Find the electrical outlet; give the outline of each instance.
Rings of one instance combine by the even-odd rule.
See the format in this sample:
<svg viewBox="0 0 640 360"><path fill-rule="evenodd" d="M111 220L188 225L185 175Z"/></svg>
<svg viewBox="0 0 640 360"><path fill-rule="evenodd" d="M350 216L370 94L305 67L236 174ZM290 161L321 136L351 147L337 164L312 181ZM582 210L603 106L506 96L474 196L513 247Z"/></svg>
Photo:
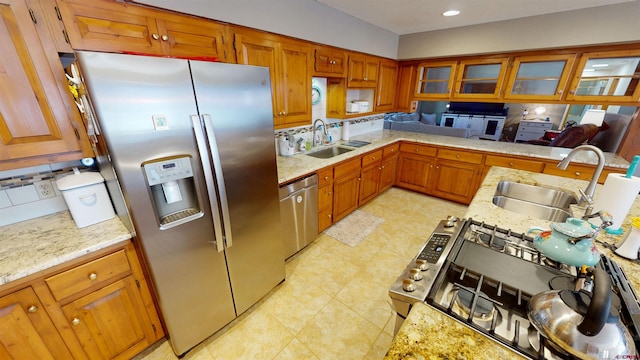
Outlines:
<svg viewBox="0 0 640 360"><path fill-rule="evenodd" d="M55 197L55 193L54 189L50 180L43 180L41 181L35 182L34 185L40 199L45 199Z"/></svg>

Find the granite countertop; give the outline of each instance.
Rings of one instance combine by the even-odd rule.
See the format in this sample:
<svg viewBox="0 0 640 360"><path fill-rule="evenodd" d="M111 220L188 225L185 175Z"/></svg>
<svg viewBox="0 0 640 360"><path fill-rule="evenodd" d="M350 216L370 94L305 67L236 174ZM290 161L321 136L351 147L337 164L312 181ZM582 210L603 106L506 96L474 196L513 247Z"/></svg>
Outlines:
<svg viewBox="0 0 640 360"><path fill-rule="evenodd" d="M384 360L411 359L493 359L522 358L520 355L492 341L430 307L418 302L413 307L394 339ZM498 182L504 179L535 185L537 184L557 187L577 192L577 189L584 189L589 182L548 175L496 167L492 167L468 208L465 217L480 220L519 232L526 232L531 225L549 228L550 222L505 210L495 205L491 201ZM640 265L616 255L609 249L598 244L600 251L612 259L624 269L634 289L640 289ZM629 229L632 217L640 216L640 195L634 203L622 226L626 233ZM611 244L618 244L625 236L616 236L600 233L596 239ZM597 185L596 196L602 185ZM465 347L470 344L474 347L470 350Z"/></svg>
<svg viewBox="0 0 640 360"><path fill-rule="evenodd" d="M516 156L523 156L551 160L561 160L568 154L571 149L525 144L461 138L445 136L398 131L384 129L353 136L350 140L359 140L371 142L370 144L328 159L320 159L305 155L304 153L287 157L277 156L277 162L279 183L283 184L297 178L316 171L320 169L368 152L375 149L399 141L410 141L439 146L444 146L458 148L462 150L476 150ZM612 167L628 168L630 162L612 153L605 153L605 165ZM591 152L580 152L573 158L572 163L597 164L597 156ZM339 141L338 146L345 141Z"/></svg>
<svg viewBox="0 0 640 360"><path fill-rule="evenodd" d="M69 212L63 211L49 215L13 224L0 227L0 281L0 286L71 260L129 239L132 237L131 233L127 230L118 217L96 224L81 229L77 228Z"/></svg>

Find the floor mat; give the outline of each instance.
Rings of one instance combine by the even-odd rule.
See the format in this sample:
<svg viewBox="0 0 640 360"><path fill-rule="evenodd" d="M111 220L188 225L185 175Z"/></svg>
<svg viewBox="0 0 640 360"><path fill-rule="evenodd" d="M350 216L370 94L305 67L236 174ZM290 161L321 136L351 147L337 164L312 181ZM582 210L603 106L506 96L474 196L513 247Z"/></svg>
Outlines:
<svg viewBox="0 0 640 360"><path fill-rule="evenodd" d="M363 240L368 235L376 229L385 219L383 219L360 210L356 210L326 230L324 233L350 246L355 246Z"/></svg>

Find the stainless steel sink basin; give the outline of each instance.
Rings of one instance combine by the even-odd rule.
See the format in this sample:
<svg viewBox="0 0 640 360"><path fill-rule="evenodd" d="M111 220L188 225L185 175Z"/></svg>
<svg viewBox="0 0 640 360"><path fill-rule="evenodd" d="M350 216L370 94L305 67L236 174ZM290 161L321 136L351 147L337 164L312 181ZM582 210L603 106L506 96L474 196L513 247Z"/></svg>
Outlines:
<svg viewBox="0 0 640 360"><path fill-rule="evenodd" d="M568 218L572 216L568 209L562 209L554 207L537 204L535 203L507 197L503 196L494 196L492 202L496 205L506 210L554 222L563 222Z"/></svg>
<svg viewBox="0 0 640 360"><path fill-rule="evenodd" d="M570 208L571 204L577 204L578 200L575 195L570 192L551 187L531 185L508 181L500 181L496 189L492 202L496 205L507 210L527 215L554 222L564 222L567 218L572 216Z"/></svg>
<svg viewBox="0 0 640 360"><path fill-rule="evenodd" d="M324 159L333 157L353 150L355 149L352 149L339 146L334 146L327 148L309 153L305 154L316 158L320 158Z"/></svg>
<svg viewBox="0 0 640 360"><path fill-rule="evenodd" d="M371 144L370 142L358 140L349 140L343 144L344 146L355 147L360 147Z"/></svg>

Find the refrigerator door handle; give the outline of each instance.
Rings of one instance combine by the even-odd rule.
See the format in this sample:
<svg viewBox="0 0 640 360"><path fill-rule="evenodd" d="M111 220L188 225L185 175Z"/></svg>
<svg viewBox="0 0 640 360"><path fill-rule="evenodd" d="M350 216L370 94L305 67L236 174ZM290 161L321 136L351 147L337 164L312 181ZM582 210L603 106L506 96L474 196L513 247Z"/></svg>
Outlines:
<svg viewBox="0 0 640 360"><path fill-rule="evenodd" d="M224 178L222 169L221 162L212 121L210 114L203 114L201 115L205 128L205 134L207 138L213 164L213 168L219 196L220 206L222 213L222 218L224 226L224 239L226 247L231 247L233 242L231 228L229 209Z"/></svg>
<svg viewBox="0 0 640 360"><path fill-rule="evenodd" d="M219 210L217 196L215 189L213 175L211 171L211 164L207 143L201 122L198 115L190 115L200 156L210 205L211 209L211 215L214 225L215 236L214 243L215 247L218 252L222 252L224 249L222 229L222 223Z"/></svg>

